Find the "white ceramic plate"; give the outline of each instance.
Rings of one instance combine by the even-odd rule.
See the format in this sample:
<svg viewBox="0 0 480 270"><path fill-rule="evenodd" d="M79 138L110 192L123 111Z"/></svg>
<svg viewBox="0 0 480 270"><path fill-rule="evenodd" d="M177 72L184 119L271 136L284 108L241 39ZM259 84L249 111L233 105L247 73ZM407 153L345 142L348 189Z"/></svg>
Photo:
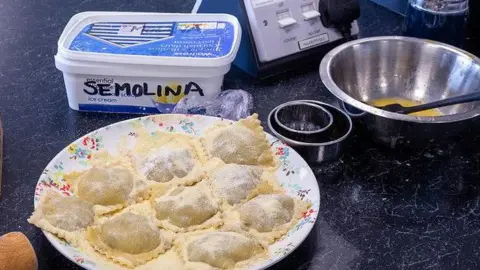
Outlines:
<svg viewBox="0 0 480 270"><path fill-rule="evenodd" d="M155 136L159 136L158 131L183 133L200 136L204 130L217 121L231 121L213 117L190 115L154 115L128 120L101 128L82 137L61 151L47 166L40 177L36 187L34 201L35 207L44 189L49 188L55 188L61 191L66 196L72 195L70 188L63 179L64 174L74 170L86 170L90 165L91 154L103 150L116 153L116 147L121 139L127 138L127 143L134 143L137 135L136 131L140 128L147 128ZM281 165L276 174L279 181L289 195L311 202L312 206L303 216L301 220L290 230L286 236L269 247L270 259L256 265L252 269L263 269L276 263L287 256L300 245L312 230L318 214L320 199L319 188L314 175L307 163L295 151L269 134L268 139L275 155L279 158ZM49 233L44 231L47 238L58 251L72 261L87 269L98 269L94 258L90 258L85 254Z"/></svg>

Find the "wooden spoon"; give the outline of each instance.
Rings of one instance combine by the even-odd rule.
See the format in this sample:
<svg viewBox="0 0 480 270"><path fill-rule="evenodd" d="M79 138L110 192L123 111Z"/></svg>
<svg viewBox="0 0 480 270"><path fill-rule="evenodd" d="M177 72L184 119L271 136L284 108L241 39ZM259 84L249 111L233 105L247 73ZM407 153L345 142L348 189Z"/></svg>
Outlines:
<svg viewBox="0 0 480 270"><path fill-rule="evenodd" d="M23 233L19 232L11 232L0 237L0 270L9 270L13 269L18 270L34 270L38 269L38 263L36 255L34 250L31 244L27 238Z"/></svg>

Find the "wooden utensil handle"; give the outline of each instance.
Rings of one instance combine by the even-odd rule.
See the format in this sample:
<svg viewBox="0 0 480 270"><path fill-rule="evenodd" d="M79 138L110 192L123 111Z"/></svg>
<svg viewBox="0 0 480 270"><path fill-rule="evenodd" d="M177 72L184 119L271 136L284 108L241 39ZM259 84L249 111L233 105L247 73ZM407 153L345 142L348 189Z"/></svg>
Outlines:
<svg viewBox="0 0 480 270"><path fill-rule="evenodd" d="M23 233L19 232L12 232L4 235L0 237L0 270L38 270L38 261L34 250L31 244L27 238Z"/></svg>
<svg viewBox="0 0 480 270"><path fill-rule="evenodd" d="M1 199L2 187L2 173L3 155L3 133L1 117L0 118L0 197Z"/></svg>

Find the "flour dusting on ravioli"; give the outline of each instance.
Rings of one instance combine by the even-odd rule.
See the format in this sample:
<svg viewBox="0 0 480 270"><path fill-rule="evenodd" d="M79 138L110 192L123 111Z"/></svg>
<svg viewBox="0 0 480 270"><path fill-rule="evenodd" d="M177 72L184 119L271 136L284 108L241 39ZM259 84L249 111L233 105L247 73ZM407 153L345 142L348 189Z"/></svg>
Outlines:
<svg viewBox="0 0 480 270"><path fill-rule="evenodd" d="M218 121L198 135L162 131L166 128L158 128L158 122L163 116L147 118L135 123L134 131L122 137L115 149L93 152L90 159L74 168L84 168L78 171L71 171L62 176L71 188L72 196L49 190L44 191L34 212L28 221L36 226L57 236L77 248L98 267L103 269L107 265L113 269L133 268L138 270L153 269L188 270L250 269L269 258L268 246L287 234L311 206L309 202L287 195L277 178L279 162L274 156L259 119L255 114L232 124L228 121ZM172 116L181 124L186 117Z"/></svg>
<svg viewBox="0 0 480 270"><path fill-rule="evenodd" d="M71 244L76 246L83 236L84 231L86 228L94 223L94 216L93 205L88 202L72 196L64 196L52 190L47 190L41 198L39 204L32 215L28 220L28 222L37 226L64 239Z"/></svg>
<svg viewBox="0 0 480 270"><path fill-rule="evenodd" d="M156 217L159 221L159 226L177 232L191 231L220 226L222 222L219 204L217 200L207 186L203 182L191 187L178 187L174 188L162 196L152 199L152 206L156 213Z"/></svg>
<svg viewBox="0 0 480 270"><path fill-rule="evenodd" d="M99 225L88 229L87 234L87 239L97 251L118 263L130 267L134 267L145 263L163 253L171 247L171 240L156 227L151 217L138 214L127 211L119 214Z"/></svg>
<svg viewBox="0 0 480 270"><path fill-rule="evenodd" d="M186 263L192 270L196 264L200 265L205 264L212 267L223 269L233 269L240 263L245 264L249 261L261 257L265 257L267 252L266 246L254 239L238 233L232 232L209 232L202 234L197 234L187 235L179 239L178 244L179 252Z"/></svg>
<svg viewBox="0 0 480 270"><path fill-rule="evenodd" d="M214 126L205 132L203 139L207 152L213 157L220 158L223 162L247 165L261 165L269 167L276 166L273 155L268 142L258 119L258 115L254 114L231 125L221 125Z"/></svg>

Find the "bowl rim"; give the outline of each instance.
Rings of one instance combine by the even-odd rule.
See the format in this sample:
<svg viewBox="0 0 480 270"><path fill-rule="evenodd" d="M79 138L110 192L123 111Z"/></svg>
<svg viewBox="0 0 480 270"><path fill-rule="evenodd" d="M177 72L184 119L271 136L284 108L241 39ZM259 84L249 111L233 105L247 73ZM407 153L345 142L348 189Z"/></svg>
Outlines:
<svg viewBox="0 0 480 270"><path fill-rule="evenodd" d="M353 129L353 122L351 118L347 113L340 109L334 106L321 101L313 100L296 100L281 104L277 106L272 110L270 112L267 120L267 124L270 130L274 135L276 137L285 142L289 145L293 147L303 146L310 147L324 147L333 145L341 143L350 136ZM313 103L321 106L325 106L332 109L336 110L345 116L349 124L349 127L347 131L343 136L335 140L330 141L321 143L310 143L297 141L284 136L277 131L272 125L272 116L279 107L285 104L296 103L296 102Z"/></svg>
<svg viewBox="0 0 480 270"><path fill-rule="evenodd" d="M432 117L425 117L406 115L385 111L369 105L358 100L350 96L337 86L332 77L329 71L334 57L346 49L359 44L373 42L394 40L392 41L403 41L417 43L423 43L429 46L433 46L441 48L470 59L475 62L480 66L480 59L474 55L468 52L450 45L435 41L424 39L400 36L382 36L378 37L364 38L345 43L335 48L325 55L320 64L319 71L321 79L324 84L331 93L343 102L371 114L385 118L409 122L424 123L451 123L471 119L480 116L480 107L477 107L467 112L463 113Z"/></svg>
<svg viewBox="0 0 480 270"><path fill-rule="evenodd" d="M321 106L317 104L304 102L288 102L290 103L285 103L278 106L274 114L274 118L278 125L282 128L289 131L290 132L305 135L310 135L322 133L324 132L332 126L333 122L333 116L328 110ZM278 115L281 110L293 106L309 106L314 108L320 110L327 115L328 119L328 123L326 125L319 129L312 131L304 131L296 130L287 126L281 121L280 122L280 117L278 117Z"/></svg>

